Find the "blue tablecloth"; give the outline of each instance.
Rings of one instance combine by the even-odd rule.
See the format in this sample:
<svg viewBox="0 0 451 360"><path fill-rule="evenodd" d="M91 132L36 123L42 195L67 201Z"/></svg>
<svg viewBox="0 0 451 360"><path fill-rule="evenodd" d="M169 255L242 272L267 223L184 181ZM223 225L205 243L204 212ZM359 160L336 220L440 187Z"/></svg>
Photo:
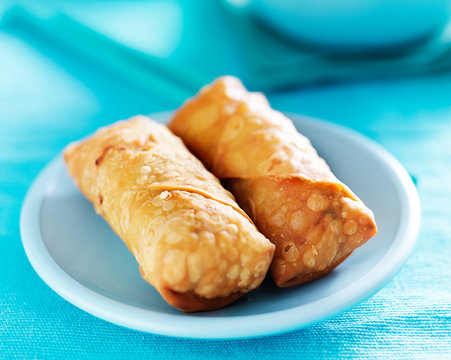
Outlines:
<svg viewBox="0 0 451 360"><path fill-rule="evenodd" d="M350 311L306 329L275 336L245 340L215 341L177 339L132 331L100 320L78 309L58 296L35 274L24 253L19 232L19 213L24 196L33 179L47 162L70 141L80 137L107 123L139 113L148 113L167 109L169 105L155 94L150 95L132 84L114 77L107 71L35 37L0 30L0 358L50 359L73 358L125 359L130 358L239 358L254 359L277 358L379 358L430 359L451 358L451 163L451 75L438 75L419 78L365 82L313 87L267 94L274 108L326 119L355 129L374 139L394 154L417 179L422 208L422 227L416 248L398 275L383 289L371 298ZM222 71L241 72L238 62L226 60L217 66Z"/></svg>

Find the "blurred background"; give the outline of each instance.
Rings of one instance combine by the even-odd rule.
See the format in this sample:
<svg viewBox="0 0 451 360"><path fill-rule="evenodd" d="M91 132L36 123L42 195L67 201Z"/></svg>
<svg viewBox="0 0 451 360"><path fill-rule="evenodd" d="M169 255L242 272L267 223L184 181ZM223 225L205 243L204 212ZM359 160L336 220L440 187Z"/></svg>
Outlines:
<svg viewBox="0 0 451 360"><path fill-rule="evenodd" d="M173 109L217 76L228 74L238 76L250 90L264 91L275 109L313 116L350 127L372 138L396 156L417 181L423 211L422 230L416 249L398 276L378 294L352 311L331 320L287 336L292 340L299 336L310 355L342 352L351 356L381 357L451 353L450 326L451 269L445 255L451 253L451 145L451 33L449 0L316 0L157 0L135 1L113 0L1 1L0 6L0 211L0 274L0 349L13 353L19 343L25 358L56 356L52 349L61 349L61 337L71 344L70 353L78 348L110 354L112 342L126 352L156 339L163 349L173 349L172 339L147 336L114 327L84 313L58 297L33 272L21 247L18 221L23 198L34 177L69 142L86 135L101 126L134 115ZM269 337L263 343L253 342L253 354L269 354L273 351L298 351L284 346L281 337ZM225 348L211 344L196 347L198 356L208 354L212 347L220 354L227 355ZM87 344L82 340L92 332L104 334ZM247 350L244 342L231 353ZM182 345L194 345L184 340Z"/></svg>
<svg viewBox="0 0 451 360"><path fill-rule="evenodd" d="M5 2L1 25L5 42L12 42L11 36L26 42L31 48L67 68L70 61L106 74L114 80L126 82L170 105L177 104L214 78L226 74L237 75L250 89L268 92L335 82L387 78L443 72L451 69L451 29L446 28L450 7L450 0L370 0L363 2L356 0L341 1L321 0L313 2L289 0L219 0L83 1L42 1ZM25 65L16 60L16 66ZM3 54L10 52L5 48Z"/></svg>
<svg viewBox="0 0 451 360"><path fill-rule="evenodd" d="M38 52L69 71L75 66L89 68L118 82L124 82L158 99L158 103L175 106L216 77L226 74L238 76L252 90L268 92L346 81L356 81L438 73L451 70L451 27L446 27L451 6L449 0L370 0L363 2L356 0L337 1L323 0L313 2L288 0L218 0L82 1L42 1L5 1L1 10L3 61L8 62L7 53L14 53L8 47L18 38L27 43L30 51ZM12 62L23 70L27 56L23 55Z"/></svg>
<svg viewBox="0 0 451 360"><path fill-rule="evenodd" d="M382 88L404 86L400 79L416 82L447 75L451 68L451 26L447 26L451 6L449 0L376 0L316 1L236 0L60 1L43 0L39 1L4 1L0 8L0 85L2 90L0 117L3 121L13 114L18 121L22 117L43 116L47 122L57 122L54 131L64 124L84 132L87 126L92 128L137 113L144 113L175 108L204 85L220 75L229 74L239 77L249 89L265 92L276 105L333 121L372 121L371 107L378 107L378 101L364 106L365 99L352 98L369 84L376 87L384 81ZM382 116L393 115L390 105L394 98L389 95ZM362 114L358 120L340 112L345 109ZM428 99L433 95L419 86L419 91ZM345 86L337 93L333 92L338 86ZM397 106L397 114L406 104ZM78 136L82 134L69 132L63 132ZM421 96L414 92L408 96ZM21 121L13 122L20 127Z"/></svg>

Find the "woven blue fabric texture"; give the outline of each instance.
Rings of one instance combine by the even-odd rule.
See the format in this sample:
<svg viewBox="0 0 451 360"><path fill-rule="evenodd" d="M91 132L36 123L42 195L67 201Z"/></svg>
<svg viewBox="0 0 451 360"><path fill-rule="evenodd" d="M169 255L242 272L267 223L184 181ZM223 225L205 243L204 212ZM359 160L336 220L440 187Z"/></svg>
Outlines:
<svg viewBox="0 0 451 360"><path fill-rule="evenodd" d="M358 306L334 318L307 328L284 334L254 339L221 341L178 339L138 332L108 323L82 311L58 296L33 271L22 248L19 227L20 208L27 190L36 175L67 143L86 134L103 125L139 113L149 113L166 109L179 104L168 102L165 94L151 95L123 79L112 76L108 69L93 65L70 52L59 49L35 36L0 30L0 359L181 359L257 359L288 358L325 359L451 359L451 349L451 161L451 75L440 75L418 78L352 83L269 93L268 97L275 108L325 119L353 128L372 138L393 153L416 179L422 207L422 225L416 248L399 273L385 288Z"/></svg>

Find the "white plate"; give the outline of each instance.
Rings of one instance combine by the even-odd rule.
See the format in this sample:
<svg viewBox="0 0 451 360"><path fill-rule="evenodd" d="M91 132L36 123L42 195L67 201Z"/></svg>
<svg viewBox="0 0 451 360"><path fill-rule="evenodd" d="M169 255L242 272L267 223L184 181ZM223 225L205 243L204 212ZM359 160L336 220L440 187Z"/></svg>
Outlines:
<svg viewBox="0 0 451 360"><path fill-rule="evenodd" d="M408 174L392 156L372 141L350 130L322 121L309 119L295 115L289 115L301 132L308 136L321 155L326 159L337 176L352 188L357 195L374 211L379 230L378 234L355 252L341 265L328 276L310 284L286 289L276 288L268 278L260 288L225 309L211 312L191 314L182 313L167 305L157 292L141 278L137 264L132 255L100 216L96 215L91 205L80 193L68 176L61 155L53 160L40 174L30 188L23 205L20 225L24 248L34 269L51 288L64 298L78 307L98 317L125 327L158 334L194 338L237 338L267 335L304 327L333 316L354 306L374 293L393 277L413 249L420 222L420 207L416 190ZM162 121L167 120L169 113L152 116Z"/></svg>

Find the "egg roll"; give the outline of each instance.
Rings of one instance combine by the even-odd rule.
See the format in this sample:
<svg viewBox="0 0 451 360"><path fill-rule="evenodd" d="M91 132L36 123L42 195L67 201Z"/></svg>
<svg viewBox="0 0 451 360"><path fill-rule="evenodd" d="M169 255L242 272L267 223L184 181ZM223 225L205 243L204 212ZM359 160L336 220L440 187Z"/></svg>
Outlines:
<svg viewBox="0 0 451 360"><path fill-rule="evenodd" d="M188 148L212 171L235 196L238 203L252 219L260 231L276 245L276 249L270 271L275 283L282 288L315 280L327 274L375 234L377 230L373 214L351 190L334 176L327 164L317 153L308 139L297 131L291 120L279 112L272 109L264 95L247 91L239 80L233 77L223 77L202 89L196 97L185 102L175 114L169 125L170 129L183 139Z"/></svg>
<svg viewBox="0 0 451 360"><path fill-rule="evenodd" d="M244 294L260 285L270 265L275 246L259 232L244 211L239 207L230 193L224 189L216 177L206 170L202 163L188 151L181 140L170 132L166 127L141 115L99 130L89 139L69 145L63 154L68 171L82 192L92 203L97 213L101 215L124 242L137 260L142 277L157 290L170 305L187 312L213 310L226 306Z"/></svg>

